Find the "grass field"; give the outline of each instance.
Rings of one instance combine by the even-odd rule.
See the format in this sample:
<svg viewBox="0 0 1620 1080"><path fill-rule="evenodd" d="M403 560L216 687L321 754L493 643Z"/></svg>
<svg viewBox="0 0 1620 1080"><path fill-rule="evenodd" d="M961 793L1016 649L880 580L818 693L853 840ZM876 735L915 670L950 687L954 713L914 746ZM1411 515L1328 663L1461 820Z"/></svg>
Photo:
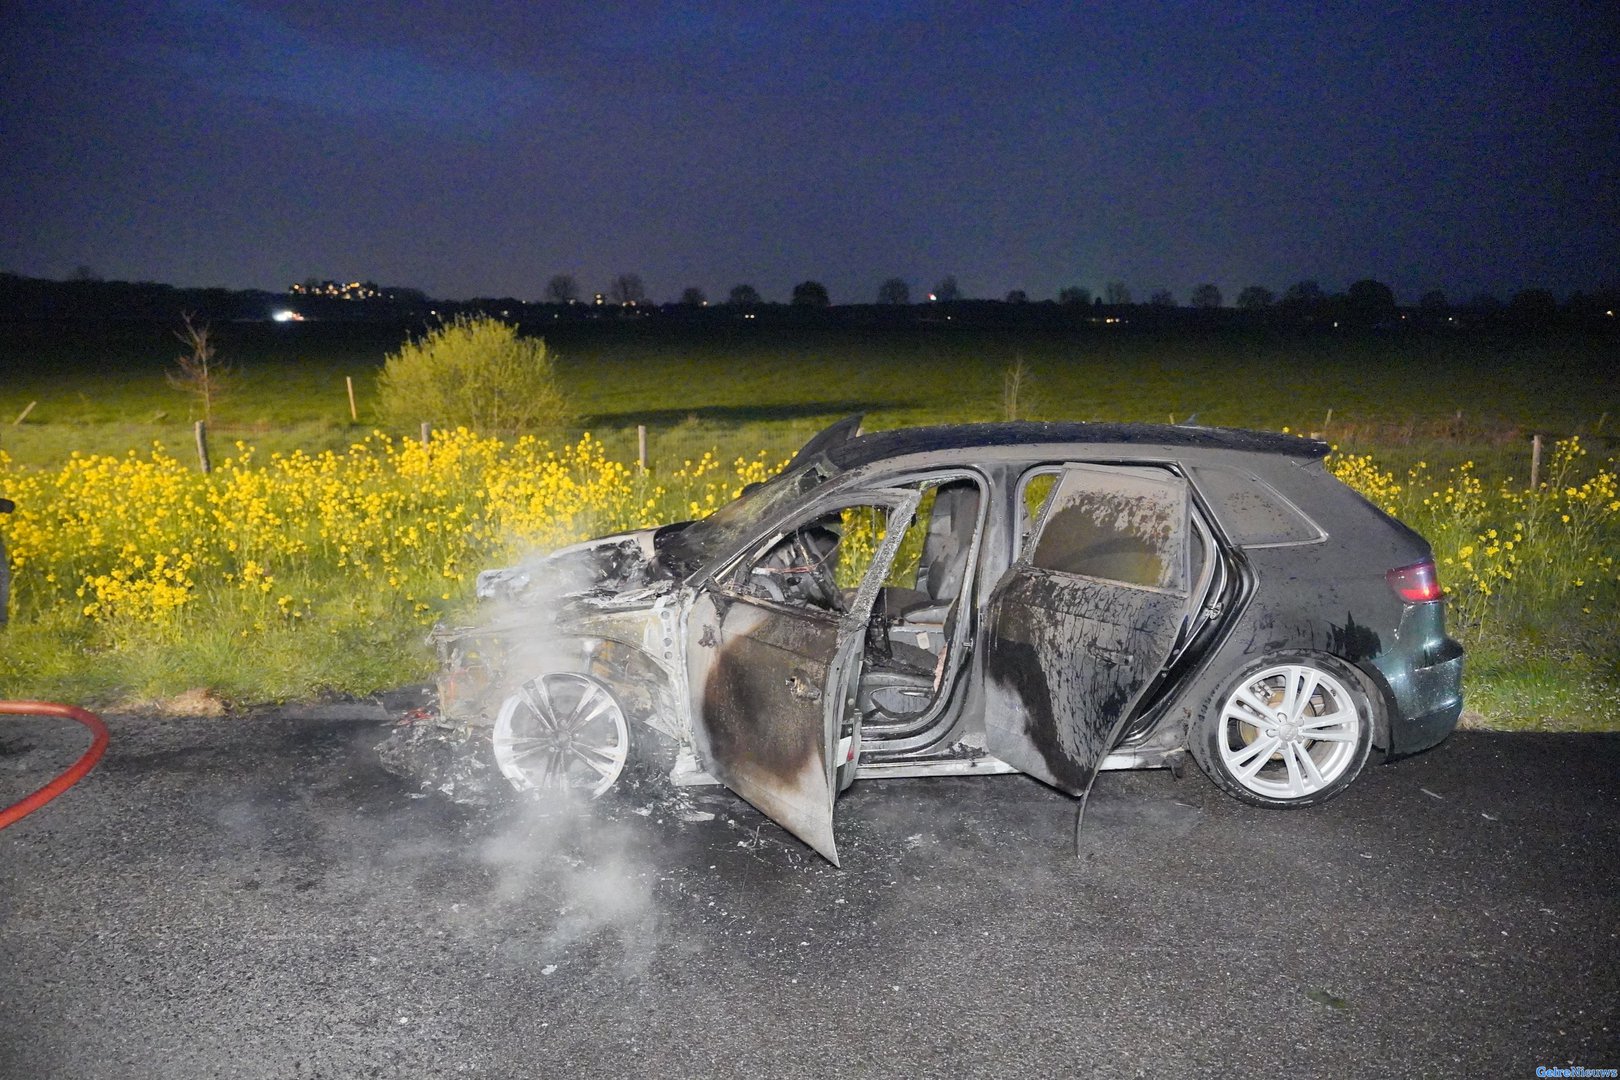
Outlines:
<svg viewBox="0 0 1620 1080"><path fill-rule="evenodd" d="M197 405L163 378L181 348L166 326L0 324L0 485L25 488L60 517L71 506L79 524L37 544L40 564L18 567L16 624L1 639L0 690L103 700L158 698L198 686L239 699L292 696L326 688L365 691L422 674L421 624L464 605L469 564L510 554L492 531L460 546L414 547L398 524L459 508L547 539L690 514L790 451L825 423L859 410L873 427L1004 418L1008 371L1024 370L1017 415L1028 418L1169 421L1323 432L1349 457L1372 455L1355 482L1434 539L1471 658L1470 697L1496 725L1620 728L1620 634L1613 566L1616 530L1598 481L1613 475L1610 410L1620 397L1620 350L1613 335L1508 332L1297 334L1258 330L1163 335L1108 326L1067 332L993 331L943 324L890 329L729 323L698 327L650 321L542 326L582 425L565 436L576 458L522 502L492 500L487 476L520 471L514 452L447 442L419 460L369 436L376 372L408 328L359 324L231 324L215 328L221 359L237 368L235 391L218 406L211 435L216 463L239 455L238 440L257 452L202 486L194 475L191 424ZM1544 478L1556 467L1552 438L1580 435L1582 443L1560 466L1570 483L1525 499L1531 432L1550 436ZM395 518L306 521L250 536L236 531L242 518L288 521L322 501L373 503ZM118 555L97 515L137 533L141 514L170 522L149 553ZM273 454L330 452L325 489L281 466L269 488ZM630 474L638 423L649 428L651 476ZM157 578L151 557L185 549L194 562L178 589L172 560ZM136 597L170 597L173 617L142 620ZM423 501L422 477L459 471L436 500ZM178 523L194 511L211 535L192 539ZM353 377L361 417L350 419L344 376ZM224 541L265 545L254 561ZM366 550L366 575L338 547Z"/></svg>
<svg viewBox="0 0 1620 1080"><path fill-rule="evenodd" d="M1295 334L1265 330L1158 335L1111 327L1070 332L988 331L930 324L906 329L587 322L538 327L559 356L559 374L587 429L616 448L630 444L637 424L647 425L656 441L676 435L681 455L714 445L726 452L789 447L833 419L861 410L872 427L1004 418L1004 374L1021 360L1028 373L1018 414L1029 418L1143 421L1187 420L1213 425L1318 431L1347 446L1512 468L1530 433L1598 435L1620 428L1620 345L1614 335L1568 333L1550 338L1521 333ZM181 348L167 328L148 325L0 325L0 445L21 463L48 464L73 452L117 452L151 445L190 446L195 405L162 377ZM371 428L375 376L386 353L403 340L410 327L341 323L247 324L216 326L221 359L235 366L239 387L218 409L216 436L249 439L263 450L340 448ZM350 421L344 376L354 379L360 421ZM8 422L37 400L22 426Z"/></svg>

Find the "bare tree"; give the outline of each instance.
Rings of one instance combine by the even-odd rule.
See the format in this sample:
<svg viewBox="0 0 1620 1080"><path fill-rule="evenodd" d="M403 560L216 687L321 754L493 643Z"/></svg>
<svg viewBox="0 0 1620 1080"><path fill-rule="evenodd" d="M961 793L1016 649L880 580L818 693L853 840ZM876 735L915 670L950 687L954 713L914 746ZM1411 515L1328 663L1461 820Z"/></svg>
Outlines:
<svg viewBox="0 0 1620 1080"><path fill-rule="evenodd" d="M756 306L762 303L761 295L753 285L744 283L733 286L728 295L728 304L738 307L749 307Z"/></svg>
<svg viewBox="0 0 1620 1080"><path fill-rule="evenodd" d="M571 304L579 298L580 292L577 280L571 274L556 274L548 281L545 292L546 300L561 304Z"/></svg>
<svg viewBox="0 0 1620 1080"><path fill-rule="evenodd" d="M1193 307L1203 309L1216 309L1222 307L1223 299L1221 291L1216 285L1207 283L1198 285L1191 294L1190 300Z"/></svg>
<svg viewBox="0 0 1620 1080"><path fill-rule="evenodd" d="M909 287L905 281L898 277L891 277L881 284L878 291L877 300L879 304L888 305L906 305L910 303L910 296Z"/></svg>
<svg viewBox="0 0 1620 1080"><path fill-rule="evenodd" d="M930 298L942 302L953 302L961 299L961 290L954 275L946 275L935 287Z"/></svg>
<svg viewBox="0 0 1620 1080"><path fill-rule="evenodd" d="M1033 379L1020 352L1012 364L1008 365L1003 374L1002 399L1004 419L1011 421L1020 419L1025 407L1024 398L1026 390Z"/></svg>
<svg viewBox="0 0 1620 1080"><path fill-rule="evenodd" d="M1111 306L1120 306L1132 304L1132 294L1124 282L1114 281L1107 284L1105 288L1105 299L1107 304Z"/></svg>
<svg viewBox="0 0 1620 1080"><path fill-rule="evenodd" d="M621 305L632 305L642 302L646 297L645 285L639 275L632 273L621 273L615 277L609 288L609 298L614 302Z"/></svg>
<svg viewBox="0 0 1620 1080"><path fill-rule="evenodd" d="M706 295L701 288L694 286L689 286L682 290L679 303L689 307L699 307L706 306L707 302Z"/></svg>
<svg viewBox="0 0 1620 1080"><path fill-rule="evenodd" d="M1025 290L1016 288L1008 292L1005 302L1009 304L1023 304L1028 302L1028 296Z"/></svg>
<svg viewBox="0 0 1620 1080"><path fill-rule="evenodd" d="M1068 306L1089 306L1092 301L1092 294L1088 288L1081 286L1068 286L1060 289L1057 298L1059 303Z"/></svg>
<svg viewBox="0 0 1620 1080"><path fill-rule="evenodd" d="M1172 291L1167 290L1158 290L1152 294L1149 301L1152 306L1160 308L1174 308L1176 304Z"/></svg>
<svg viewBox="0 0 1620 1080"><path fill-rule="evenodd" d="M213 406L226 394L234 373L229 367L216 361L216 351L211 336L211 328L207 323L197 324L192 313L183 313L184 328L174 335L190 350L176 359L177 370L165 373L170 385L197 398L201 406L203 422L210 423Z"/></svg>

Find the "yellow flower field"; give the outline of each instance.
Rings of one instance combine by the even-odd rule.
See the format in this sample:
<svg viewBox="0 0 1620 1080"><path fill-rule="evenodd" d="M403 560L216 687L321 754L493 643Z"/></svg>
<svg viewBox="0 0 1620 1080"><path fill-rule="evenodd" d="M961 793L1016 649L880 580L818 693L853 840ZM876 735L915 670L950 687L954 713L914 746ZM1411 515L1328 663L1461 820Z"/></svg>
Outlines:
<svg viewBox="0 0 1620 1080"><path fill-rule="evenodd" d="M462 431L436 433L427 445L375 434L341 452L258 455L246 444L206 477L156 445L148 454L76 456L56 470L21 469L0 451L0 490L18 504L15 514L0 519L13 569L12 627L0 633L0 694L58 691L117 698L172 693L199 685L246 698L307 693L324 687L363 692L423 675L428 661L420 643L424 626L466 610L475 572L592 535L706 514L782 465L759 455L726 464L710 452L663 476L646 476L610 457L590 435L559 449L527 437L511 443ZM1468 464L1438 473L1421 462L1399 477L1366 455L1333 455L1331 471L1430 538L1451 600L1451 622L1471 649L1549 628L1618 636L1620 509L1614 461L1593 466L1578 439L1556 443L1546 480L1533 491L1510 481L1486 485Z"/></svg>
<svg viewBox="0 0 1620 1080"><path fill-rule="evenodd" d="M1620 550L1620 491L1613 459L1594 469L1588 468L1588 452L1576 436L1555 443L1547 476L1533 489L1509 479L1489 487L1476 475L1471 461L1436 475L1421 460L1401 479L1377 466L1369 455L1333 456L1328 465L1336 476L1425 535L1434 547L1442 581L1451 599L1450 620L1476 641L1499 631L1503 616L1526 616L1526 608L1544 611L1572 604L1584 615L1615 614L1616 585L1620 583L1616 555Z"/></svg>
<svg viewBox="0 0 1620 1080"><path fill-rule="evenodd" d="M705 514L781 466L760 456L725 466L710 453L656 481L609 457L591 436L557 450L529 437L507 442L459 431L436 433L427 445L375 435L339 453L273 455L263 461L246 445L206 477L157 446L146 455L76 456L54 472L19 469L0 451L0 486L18 507L4 524L14 577L12 644L45 626L100 662L161 645L183 653L224 632L255 652L266 638L278 640L290 666L305 658L285 641L289 632L342 638L338 647L408 648L423 628L467 603L476 571L601 533ZM10 647L0 661L1 691L36 683ZM314 682L354 688L351 678L321 678L319 654L332 648L305 640ZM159 677L134 690L163 693L169 680ZM400 679L417 672L421 663L406 659ZM186 681L209 674L182 663ZM290 675L276 685L296 689L300 680Z"/></svg>

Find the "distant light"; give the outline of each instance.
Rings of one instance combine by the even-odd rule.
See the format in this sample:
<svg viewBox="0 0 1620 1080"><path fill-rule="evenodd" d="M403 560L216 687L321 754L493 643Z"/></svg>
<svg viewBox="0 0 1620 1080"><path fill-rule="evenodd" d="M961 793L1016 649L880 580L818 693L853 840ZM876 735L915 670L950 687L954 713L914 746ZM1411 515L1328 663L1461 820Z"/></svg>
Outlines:
<svg viewBox="0 0 1620 1080"><path fill-rule="evenodd" d="M933 302L937 300L937 295L934 293L929 293L927 298L929 302Z"/></svg>
<svg viewBox="0 0 1620 1080"><path fill-rule="evenodd" d="M274 311L272 317L274 321L281 322L304 321L304 316L296 311L285 309Z"/></svg>

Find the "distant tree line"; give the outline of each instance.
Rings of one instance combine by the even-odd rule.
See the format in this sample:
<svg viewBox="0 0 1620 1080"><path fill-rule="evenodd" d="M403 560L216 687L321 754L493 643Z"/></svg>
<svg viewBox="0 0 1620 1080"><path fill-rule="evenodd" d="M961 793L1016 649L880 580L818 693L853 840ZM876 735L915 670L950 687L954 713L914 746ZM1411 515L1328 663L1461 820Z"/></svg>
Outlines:
<svg viewBox="0 0 1620 1080"><path fill-rule="evenodd" d="M697 285L684 286L674 301L655 303L638 273L619 273L588 299L574 275L562 273L549 278L538 301L508 296L438 301L413 288L377 287L373 296L357 300L311 293L306 286L285 293L217 288L184 288L160 283L107 281L84 266L62 281L0 273L0 319L177 319L186 312L210 320L251 320L290 316L328 320L449 319L466 314L485 314L512 320L528 318L726 318L739 312L753 317L848 318L893 322L932 319L941 310L982 323L1149 322L1178 321L1274 323L1284 325L1380 325L1404 320L1414 324L1613 319L1620 310L1620 288L1573 294L1562 301L1546 288L1522 289L1504 300L1486 293L1456 303L1439 290L1424 292L1413 305L1401 305L1390 286L1372 279L1357 280L1342 293L1330 293L1313 279L1298 280L1279 295L1262 285L1243 286L1228 305L1222 288L1210 282L1194 286L1184 307L1169 290L1153 290L1141 304L1124 281L1106 281L1099 295L1082 285L1063 286L1052 299L1033 300L1025 290L1013 289L1002 299L968 299L955 276L946 275L918 297L904 277L888 277L877 286L871 302L855 301L837 305L824 283L809 278L793 286L787 304L767 302L754 284L738 283L716 304Z"/></svg>

